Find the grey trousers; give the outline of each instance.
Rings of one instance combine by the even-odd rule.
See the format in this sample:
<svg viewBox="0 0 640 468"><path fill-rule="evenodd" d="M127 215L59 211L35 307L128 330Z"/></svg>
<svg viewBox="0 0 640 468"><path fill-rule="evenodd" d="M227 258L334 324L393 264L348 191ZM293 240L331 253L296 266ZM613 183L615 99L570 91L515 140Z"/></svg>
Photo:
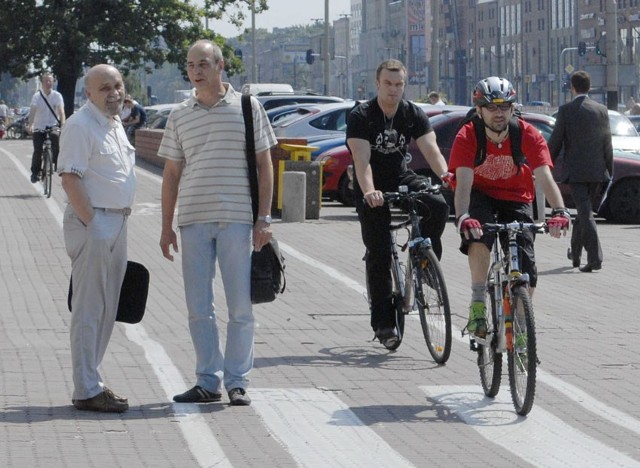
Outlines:
<svg viewBox="0 0 640 468"><path fill-rule="evenodd" d="M63 225L65 247L72 263L73 296L72 301L72 315L70 327L70 338L74 389L73 399L88 399L102 392L104 385L98 370L101 363L114 327L121 286L126 271L127 259L127 217L119 213L108 213L98 210L90 224L86 227L76 215L72 207L68 205L65 211Z"/></svg>

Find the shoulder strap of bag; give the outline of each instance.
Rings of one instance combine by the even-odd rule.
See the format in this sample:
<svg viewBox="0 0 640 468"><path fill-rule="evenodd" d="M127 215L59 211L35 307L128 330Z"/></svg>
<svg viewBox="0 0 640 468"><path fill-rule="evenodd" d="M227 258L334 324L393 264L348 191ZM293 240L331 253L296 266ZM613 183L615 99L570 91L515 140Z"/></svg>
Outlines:
<svg viewBox="0 0 640 468"><path fill-rule="evenodd" d="M245 130L246 157L247 159L252 202L253 220L254 224L257 220L259 203L258 202L259 198L257 173L253 121L253 115L250 95L242 95L241 99Z"/></svg>
<svg viewBox="0 0 640 468"><path fill-rule="evenodd" d="M60 124L60 120L57 115L54 111L50 105L48 101L44 95L41 90L39 90L40 94L44 100L47 106L53 115L59 126Z"/></svg>

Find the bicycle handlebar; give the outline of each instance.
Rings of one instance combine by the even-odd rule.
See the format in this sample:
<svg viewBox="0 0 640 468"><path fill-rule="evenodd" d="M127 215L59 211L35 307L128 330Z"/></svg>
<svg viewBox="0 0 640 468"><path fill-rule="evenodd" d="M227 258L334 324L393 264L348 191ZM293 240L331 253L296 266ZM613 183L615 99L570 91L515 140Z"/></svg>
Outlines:
<svg viewBox="0 0 640 468"><path fill-rule="evenodd" d="M517 221L513 221L509 223L486 223L482 225L482 230L489 232L510 232L508 231L522 232L529 231L537 233L548 233L549 229L547 223L530 223Z"/></svg>
<svg viewBox="0 0 640 468"><path fill-rule="evenodd" d="M441 189L441 185L430 185L418 191L408 192L385 192L383 196L386 203L400 201L407 199L414 199L418 198L422 195L429 194L435 194L440 193Z"/></svg>

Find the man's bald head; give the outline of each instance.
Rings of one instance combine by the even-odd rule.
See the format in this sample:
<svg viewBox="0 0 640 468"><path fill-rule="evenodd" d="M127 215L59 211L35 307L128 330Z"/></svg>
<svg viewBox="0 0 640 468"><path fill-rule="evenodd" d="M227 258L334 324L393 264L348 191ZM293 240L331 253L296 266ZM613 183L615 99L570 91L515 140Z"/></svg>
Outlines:
<svg viewBox="0 0 640 468"><path fill-rule="evenodd" d="M115 116L120 114L126 93L124 83L120 72L113 66L106 64L100 64L91 68L87 73L85 77L85 93L88 99L102 111L106 116Z"/></svg>

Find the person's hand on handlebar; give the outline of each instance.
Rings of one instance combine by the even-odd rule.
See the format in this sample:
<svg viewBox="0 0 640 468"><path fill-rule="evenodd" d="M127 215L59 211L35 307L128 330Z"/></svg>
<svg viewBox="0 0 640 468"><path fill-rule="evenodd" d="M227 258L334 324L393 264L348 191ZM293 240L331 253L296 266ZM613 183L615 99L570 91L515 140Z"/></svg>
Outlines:
<svg viewBox="0 0 640 468"><path fill-rule="evenodd" d="M459 217L456 221L456 226L459 232L463 234L467 240L472 238L475 239L480 239L483 234L482 225L477 219L471 218L469 214L465 213Z"/></svg>
<svg viewBox="0 0 640 468"><path fill-rule="evenodd" d="M569 211L565 208L556 208L551 213L552 217L547 221L547 225L549 230L549 233L552 237L557 238L561 237L561 235L566 235L569 228L571 219Z"/></svg>
<svg viewBox="0 0 640 468"><path fill-rule="evenodd" d="M373 190L364 194L363 198L370 208L383 206L385 202L384 197L382 192L378 190Z"/></svg>

